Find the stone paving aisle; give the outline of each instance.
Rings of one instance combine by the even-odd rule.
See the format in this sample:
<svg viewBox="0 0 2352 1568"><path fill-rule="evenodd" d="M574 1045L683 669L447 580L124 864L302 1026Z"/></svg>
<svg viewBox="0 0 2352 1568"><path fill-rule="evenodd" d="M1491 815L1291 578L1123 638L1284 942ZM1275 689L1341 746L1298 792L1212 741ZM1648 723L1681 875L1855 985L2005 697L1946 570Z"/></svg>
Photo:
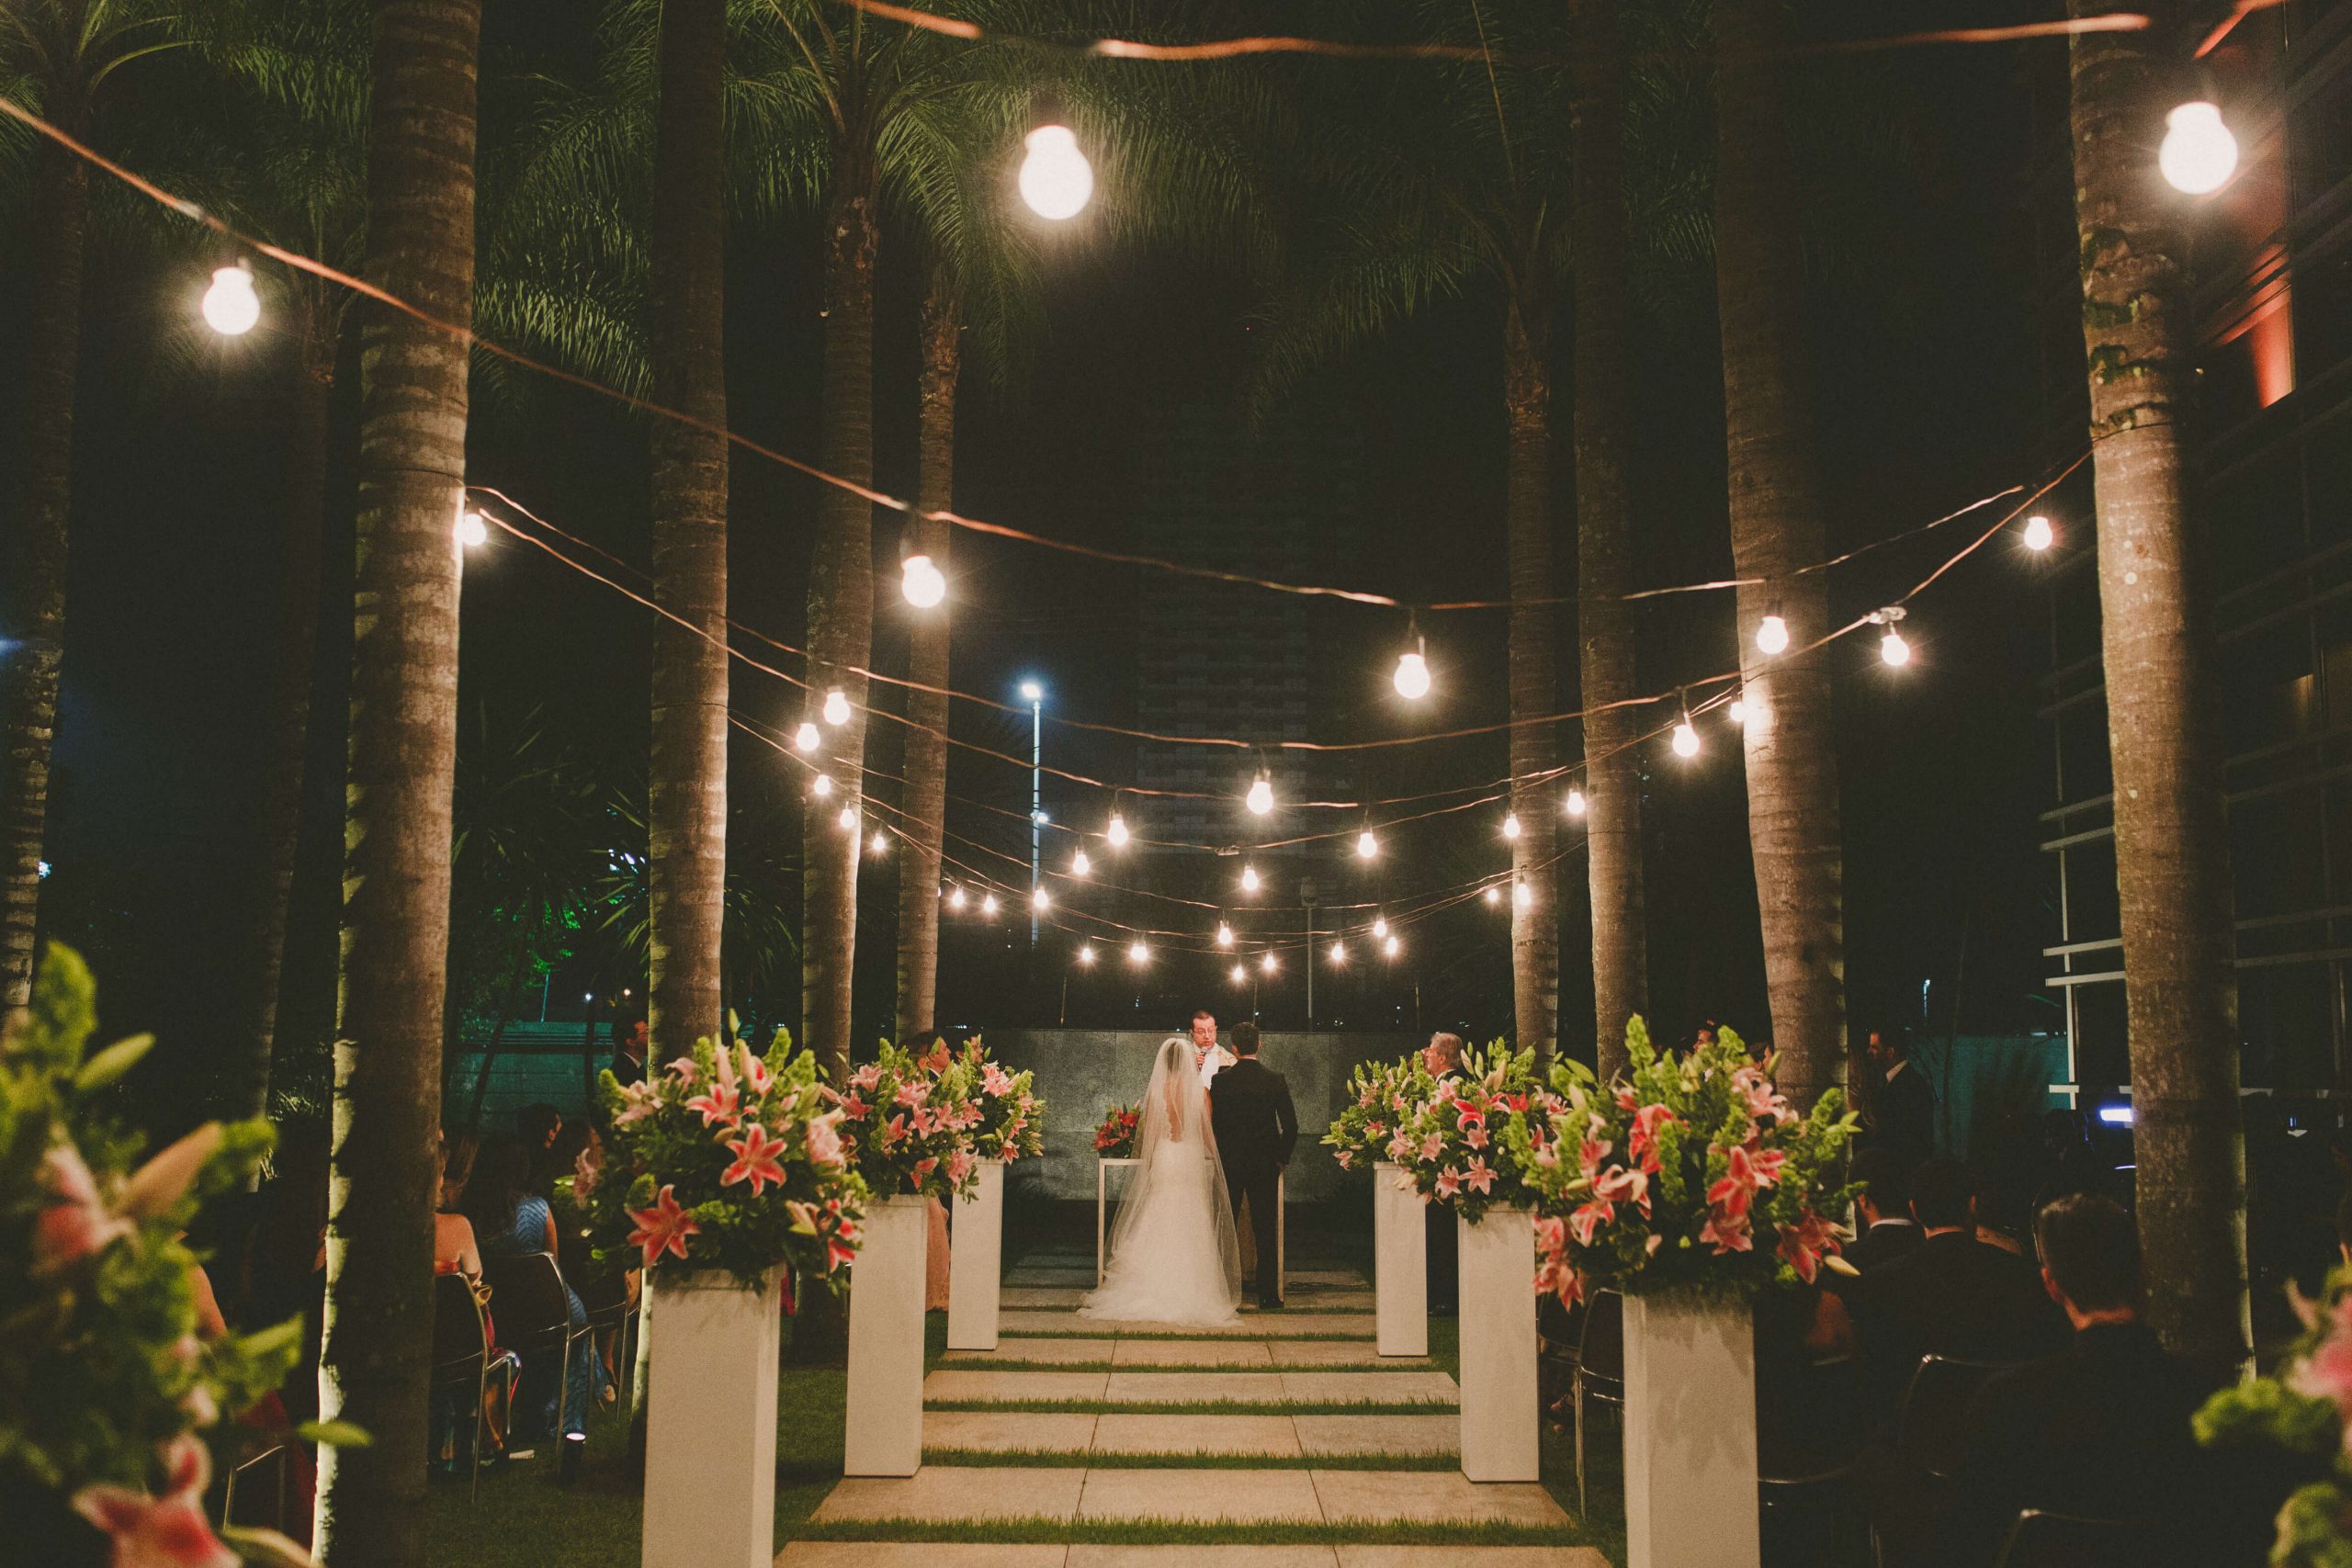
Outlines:
<svg viewBox="0 0 2352 1568"><path fill-rule="evenodd" d="M1094 1279L1091 1255L1051 1254L1029 1258L1007 1278L999 1350L949 1353L924 1381L924 1468L912 1479L843 1479L810 1521L832 1539L792 1541L777 1557L778 1568L1606 1568L1601 1553L1586 1546L1351 1543L1350 1531L1389 1539L1414 1527L1531 1531L1566 1528L1569 1518L1542 1485L1480 1485L1433 1463L1455 1455L1459 1438L1454 1380L1428 1359L1378 1357L1368 1283L1351 1270L1294 1269L1284 1311L1246 1313L1238 1329L1170 1332L1166 1325L1094 1323L1073 1310ZM970 1535L1019 1533L1022 1524L1058 1536L1069 1530L1133 1538L1112 1544L979 1542ZM1204 1544L1198 1533L1220 1526L1245 1543L1252 1528L1323 1536L1317 1544Z"/></svg>

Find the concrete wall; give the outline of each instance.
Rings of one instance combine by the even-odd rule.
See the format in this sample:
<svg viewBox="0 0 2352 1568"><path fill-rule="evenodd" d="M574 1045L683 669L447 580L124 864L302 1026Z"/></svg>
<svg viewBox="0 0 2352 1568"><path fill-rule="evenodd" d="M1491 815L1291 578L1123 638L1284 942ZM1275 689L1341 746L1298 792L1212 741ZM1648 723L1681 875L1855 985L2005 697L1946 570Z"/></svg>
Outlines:
<svg viewBox="0 0 2352 1568"><path fill-rule="evenodd" d="M1033 1069L1038 1092L1048 1103L1045 1156L1013 1168L1014 1185L1028 1198L1093 1202L1096 1177L1092 1133L1112 1106L1139 1101L1164 1032L1064 1030L989 1031L989 1051L1014 1069ZM1317 1033L1267 1035L1261 1046L1261 1061L1287 1079L1299 1117L1301 1140L1287 1176L1287 1195L1293 1204L1332 1196L1348 1179L1318 1142L1335 1115L1353 1068L1366 1059L1395 1059L1421 1042L1393 1034Z"/></svg>

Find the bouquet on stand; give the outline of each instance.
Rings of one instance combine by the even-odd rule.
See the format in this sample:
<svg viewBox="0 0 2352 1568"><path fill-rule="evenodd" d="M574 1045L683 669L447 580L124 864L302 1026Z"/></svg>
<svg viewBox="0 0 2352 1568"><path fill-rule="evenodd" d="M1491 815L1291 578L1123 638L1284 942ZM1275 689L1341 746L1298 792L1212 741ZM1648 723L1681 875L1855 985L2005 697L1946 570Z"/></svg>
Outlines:
<svg viewBox="0 0 2352 1568"><path fill-rule="evenodd" d="M1134 1157L1139 1122L1139 1106L1115 1106L1109 1111L1094 1134L1093 1145L1099 1159L1125 1159Z"/></svg>
<svg viewBox="0 0 2352 1568"><path fill-rule="evenodd" d="M852 1165L876 1197L922 1196L949 1201L968 1191L975 1185L980 1156L975 1146L976 1133L988 1112L975 1095L980 1072L971 1062L954 1057L943 1044L920 1057L885 1042L876 1059L854 1069L841 1097L841 1133Z"/></svg>
<svg viewBox="0 0 2352 1568"><path fill-rule="evenodd" d="M972 1099L981 1113L973 1129L973 1141L979 1157L1010 1164L1023 1157L1036 1157L1042 1154L1046 1104L1034 1092L1034 1074L1028 1070L1011 1074L987 1054L979 1035L967 1040L959 1058L968 1076Z"/></svg>
<svg viewBox="0 0 2352 1568"><path fill-rule="evenodd" d="M795 1050L781 1028L763 1055L739 1039L731 1014L726 1037L699 1039L692 1051L636 1084L621 1086L608 1070L601 1078L612 1124L609 1153L602 1168L583 1161L571 1182L598 1258L619 1258L664 1273L722 1269L754 1289L781 1263L797 1278L822 1280L838 1292L842 1268L855 1257L868 1187L849 1161L842 1110L811 1052Z"/></svg>
<svg viewBox="0 0 2352 1568"><path fill-rule="evenodd" d="M1537 1201L1540 1287L1570 1304L1600 1287L1634 1294L1681 1288L1749 1294L1770 1280L1811 1282L1839 1249L1839 1231L1826 1215L1844 1212L1852 1192L1838 1180L1839 1161L1857 1123L1835 1089L1803 1116L1773 1087L1771 1056L1754 1062L1738 1036L1728 1029L1681 1056L1655 1050L1638 1016L1628 1024L1629 1072L1605 1088L1581 1064L1561 1063L1553 1068L1553 1096L1511 1118L1502 1134Z"/></svg>
<svg viewBox="0 0 2352 1568"><path fill-rule="evenodd" d="M1377 1162L1392 1159L1388 1146L1408 1117L1430 1098L1437 1082L1416 1055L1394 1062L1360 1064L1351 1077L1348 1100L1320 1143L1334 1149L1334 1160L1342 1169L1365 1168Z"/></svg>
<svg viewBox="0 0 2352 1568"><path fill-rule="evenodd" d="M2213 1393L2193 1419L2195 1436L2207 1448L2240 1450L2249 1495L2264 1485L2289 1494L2277 1517L2267 1562L2276 1568L2337 1568L2352 1561L2352 1269L2340 1269L2331 1275L2318 1301L2312 1301L2290 1284L2288 1297L2303 1323L2303 1331L2269 1375L2254 1378Z"/></svg>
<svg viewBox="0 0 2352 1568"><path fill-rule="evenodd" d="M1532 1051L1509 1053L1498 1040L1486 1053L1467 1052L1460 1077L1439 1077L1421 1070L1410 1079L1412 1103L1385 1145L1385 1156L1400 1166L1426 1201L1448 1202L1475 1225L1493 1205L1527 1206L1534 1201L1523 1170L1523 1157L1506 1145L1500 1134L1512 1117L1549 1108L1553 1099L1534 1075Z"/></svg>

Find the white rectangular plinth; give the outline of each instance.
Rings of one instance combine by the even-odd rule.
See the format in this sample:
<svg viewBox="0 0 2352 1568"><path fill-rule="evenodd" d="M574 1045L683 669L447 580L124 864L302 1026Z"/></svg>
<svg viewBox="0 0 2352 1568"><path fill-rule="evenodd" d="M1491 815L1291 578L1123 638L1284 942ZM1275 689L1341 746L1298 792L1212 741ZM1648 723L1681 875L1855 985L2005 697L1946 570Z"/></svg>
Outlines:
<svg viewBox="0 0 2352 1568"><path fill-rule="evenodd" d="M972 1194L958 1201L953 1215L947 1345L951 1350L993 1350L998 1347L1002 1224L1005 1168L1002 1162L992 1159L982 1161Z"/></svg>
<svg viewBox="0 0 2352 1568"><path fill-rule="evenodd" d="M774 1557L774 1511L782 1303L779 1269L760 1291L743 1291L729 1275L658 1275L659 1307L649 1314L652 1341L642 1529L643 1568L766 1568Z"/></svg>
<svg viewBox="0 0 2352 1568"><path fill-rule="evenodd" d="M868 1208L863 1243L851 1269L844 1472L851 1476L912 1476L921 1466L928 1199L900 1195L876 1201Z"/></svg>
<svg viewBox="0 0 2352 1568"><path fill-rule="evenodd" d="M1383 1356L1425 1356L1428 1352L1427 1250L1423 1204L1401 1168L1392 1162L1376 1162L1373 1168L1373 1197L1374 1235L1377 1350Z"/></svg>
<svg viewBox="0 0 2352 1568"><path fill-rule="evenodd" d="M1760 1560L1753 1321L1748 1304L1674 1293L1624 1300L1624 1466L1629 1568L1757 1568Z"/></svg>
<svg viewBox="0 0 2352 1568"><path fill-rule="evenodd" d="M1476 1482L1532 1482L1540 1480L1537 1319L1534 1287L1535 1248L1532 1213L1528 1209L1496 1206L1476 1225L1458 1218L1461 1467L1465 1477Z"/></svg>

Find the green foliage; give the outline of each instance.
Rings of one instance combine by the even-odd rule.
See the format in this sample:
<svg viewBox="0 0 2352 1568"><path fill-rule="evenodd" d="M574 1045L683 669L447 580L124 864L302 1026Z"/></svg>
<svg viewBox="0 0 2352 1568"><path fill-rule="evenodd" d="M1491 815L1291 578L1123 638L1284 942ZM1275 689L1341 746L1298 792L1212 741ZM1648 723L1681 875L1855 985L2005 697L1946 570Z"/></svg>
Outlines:
<svg viewBox="0 0 2352 1568"><path fill-rule="evenodd" d="M2208 1447L2278 1450L2278 1470L2319 1475L2295 1491L2278 1515L2269 1562L2278 1568L2352 1568L2352 1450L2347 1449L2346 1416L2352 1410L2352 1267L2333 1271L2317 1303L2290 1289L2290 1297L2305 1327L2271 1373L2215 1393L2193 1418L2196 1437Z"/></svg>
<svg viewBox="0 0 2352 1568"><path fill-rule="evenodd" d="M1361 1063L1350 1079L1350 1098L1320 1142L1335 1150L1334 1160L1343 1168L1368 1168L1371 1164L1390 1159L1388 1146L1408 1117L1429 1097L1436 1083L1418 1056L1407 1056L1392 1063Z"/></svg>
<svg viewBox="0 0 2352 1568"><path fill-rule="evenodd" d="M271 1130L259 1121L205 1125L141 1164L141 1140L107 1117L101 1097L146 1051L144 1038L92 1050L96 990L88 969L73 951L52 944L44 955L25 1023L0 1043L0 1482L71 1495L94 1484L145 1490L162 1478L161 1450L187 1433L206 1431L209 1440L266 1438L268 1433L217 1425L221 1415L243 1410L280 1382L300 1352L300 1319L253 1335L202 1338L193 1278L200 1260L180 1239L203 1202L241 1185L270 1148Z"/></svg>

